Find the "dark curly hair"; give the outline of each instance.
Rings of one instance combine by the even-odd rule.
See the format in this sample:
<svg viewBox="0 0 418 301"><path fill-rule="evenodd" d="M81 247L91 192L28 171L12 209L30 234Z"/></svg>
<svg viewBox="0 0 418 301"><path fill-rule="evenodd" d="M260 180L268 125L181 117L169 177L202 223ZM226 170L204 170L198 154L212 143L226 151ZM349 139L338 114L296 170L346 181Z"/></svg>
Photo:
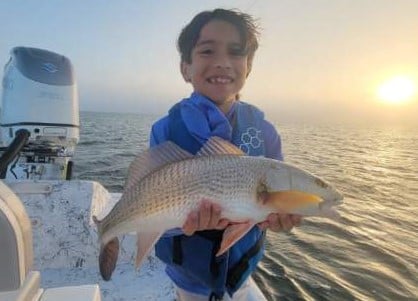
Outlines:
<svg viewBox="0 0 418 301"><path fill-rule="evenodd" d="M216 9L212 11L204 11L196 15L189 24L184 27L179 36L177 43L178 50L180 54L182 62L191 63L191 53L199 38L201 30L206 24L213 20L221 20L229 23L236 27L240 35L243 49L243 52L247 54L250 62L251 62L258 47L258 42L257 37L259 33L255 20L248 14L240 12L236 10Z"/></svg>

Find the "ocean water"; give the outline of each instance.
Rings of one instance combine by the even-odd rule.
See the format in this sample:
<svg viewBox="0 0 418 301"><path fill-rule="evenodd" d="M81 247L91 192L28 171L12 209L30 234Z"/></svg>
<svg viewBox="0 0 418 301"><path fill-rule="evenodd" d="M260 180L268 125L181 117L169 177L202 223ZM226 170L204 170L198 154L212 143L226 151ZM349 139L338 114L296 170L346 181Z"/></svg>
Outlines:
<svg viewBox="0 0 418 301"><path fill-rule="evenodd" d="M301 124L276 124L282 138L285 160L302 167L334 183L345 195L345 201L339 210L343 218L338 222L317 218L305 219L300 227L294 229L289 233L269 233L266 248L266 254L254 277L269 300L418 300L418 129L405 127L363 127L338 125L332 126L312 126ZM140 151L148 147L148 137L151 125L158 117L145 115L81 112L81 135L74 159L74 178L99 181L112 192L121 192L129 164Z"/></svg>

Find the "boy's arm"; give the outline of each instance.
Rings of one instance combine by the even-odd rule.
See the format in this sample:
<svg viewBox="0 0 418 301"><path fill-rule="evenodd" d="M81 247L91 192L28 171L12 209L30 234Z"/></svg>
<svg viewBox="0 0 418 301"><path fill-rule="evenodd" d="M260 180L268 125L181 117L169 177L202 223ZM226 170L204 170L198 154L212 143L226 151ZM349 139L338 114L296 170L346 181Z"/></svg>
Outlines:
<svg viewBox="0 0 418 301"><path fill-rule="evenodd" d="M167 116L159 120L152 125L150 136L150 146L151 148L168 140L169 129L168 128L168 118Z"/></svg>
<svg viewBox="0 0 418 301"><path fill-rule="evenodd" d="M277 131L273 125L269 122L265 121L262 129L264 136L265 145L266 157L278 160L283 161L283 157L281 139Z"/></svg>

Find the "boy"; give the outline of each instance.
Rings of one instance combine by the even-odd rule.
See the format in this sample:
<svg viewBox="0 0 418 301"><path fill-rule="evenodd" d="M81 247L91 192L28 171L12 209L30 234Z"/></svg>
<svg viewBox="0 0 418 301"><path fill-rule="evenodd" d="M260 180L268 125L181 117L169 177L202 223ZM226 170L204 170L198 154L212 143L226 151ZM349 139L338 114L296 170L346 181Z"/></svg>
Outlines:
<svg viewBox="0 0 418 301"><path fill-rule="evenodd" d="M216 9L199 13L182 31L178 40L178 47L181 57L180 69L184 80L192 85L193 91L190 97L179 102L171 108L168 115L155 123L152 128L150 140L151 147L168 140L172 141L192 153L196 153L211 136L218 136L233 143L249 155L267 157L282 160L280 137L272 125L264 119L264 114L253 106L239 101L239 94L251 70L254 54L258 46L257 37L257 28L251 16L232 10ZM227 227L229 221L221 218L221 208L207 200L202 200L199 210L190 213L181 231L170 231L163 236L156 245L156 255L167 264L166 271L177 287L178 300L218 300L230 298L234 300L247 300L247 281L263 254L264 230L268 228L274 231L288 231L300 222L300 216L271 214L266 221L256 226L230 249L226 254L216 257L216 251L219 245L223 229Z"/></svg>

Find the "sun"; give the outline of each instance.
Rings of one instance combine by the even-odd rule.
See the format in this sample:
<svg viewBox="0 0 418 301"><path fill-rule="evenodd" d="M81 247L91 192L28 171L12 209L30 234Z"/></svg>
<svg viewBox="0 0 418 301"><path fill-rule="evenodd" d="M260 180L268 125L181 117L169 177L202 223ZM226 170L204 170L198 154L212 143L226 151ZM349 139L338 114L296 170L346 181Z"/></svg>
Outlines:
<svg viewBox="0 0 418 301"><path fill-rule="evenodd" d="M404 103L412 99L416 92L416 86L413 80L406 76L397 76L390 79L383 83L379 86L377 91L377 95L382 101L393 104L399 104Z"/></svg>

